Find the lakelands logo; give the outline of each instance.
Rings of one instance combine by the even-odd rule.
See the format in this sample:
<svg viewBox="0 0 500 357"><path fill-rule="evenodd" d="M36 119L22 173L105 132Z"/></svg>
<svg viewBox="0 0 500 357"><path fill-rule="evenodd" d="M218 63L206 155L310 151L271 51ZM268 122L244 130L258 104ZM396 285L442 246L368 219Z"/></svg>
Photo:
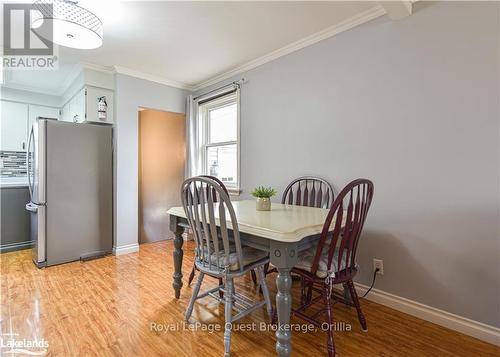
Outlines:
<svg viewBox="0 0 500 357"><path fill-rule="evenodd" d="M56 48L51 40L53 36L53 28L52 24L44 23L34 30L31 25L34 16L40 17L41 15L39 11L33 8L32 4L7 3L9 4L3 4L3 51L2 64L4 70L54 70L58 69L58 58L55 52ZM46 12L51 13L53 9L51 4L46 4ZM43 32L43 37L39 35Z"/></svg>
<svg viewBox="0 0 500 357"><path fill-rule="evenodd" d="M45 355L50 344L43 338L39 340L37 339L33 340L25 339L18 339L18 334L12 333L7 333L0 336L0 355L7 354L18 354L34 356L38 356Z"/></svg>

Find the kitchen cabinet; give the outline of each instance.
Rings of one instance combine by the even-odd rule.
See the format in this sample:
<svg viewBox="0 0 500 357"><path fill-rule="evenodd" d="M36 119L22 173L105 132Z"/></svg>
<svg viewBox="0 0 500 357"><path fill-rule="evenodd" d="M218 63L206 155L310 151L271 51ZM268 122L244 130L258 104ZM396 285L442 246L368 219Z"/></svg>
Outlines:
<svg viewBox="0 0 500 357"><path fill-rule="evenodd" d="M85 105L86 99L86 89L84 88L78 92L72 99L70 102L70 107L71 117L72 121L80 123L85 121L86 117L86 109Z"/></svg>
<svg viewBox="0 0 500 357"><path fill-rule="evenodd" d="M61 109L60 120L63 121L69 121L69 101L68 103L64 105Z"/></svg>
<svg viewBox="0 0 500 357"><path fill-rule="evenodd" d="M61 120L72 122L84 122L113 123L113 111L114 91L91 86L86 86L74 95L63 107L61 111Z"/></svg>
<svg viewBox="0 0 500 357"><path fill-rule="evenodd" d="M22 103L6 101L1 101L1 141L0 150L7 151L25 151L33 122L39 117L59 119L59 108L46 106Z"/></svg>
<svg viewBox="0 0 500 357"><path fill-rule="evenodd" d="M61 111L61 120L71 122L81 122L85 121L86 107L85 105L86 101L86 90L87 89L83 88L75 94L63 107Z"/></svg>
<svg viewBox="0 0 500 357"><path fill-rule="evenodd" d="M59 108L45 106L33 105L30 104L28 110L29 110L28 121L27 132L29 137L29 135L33 123L38 117L59 119L60 114L59 112Z"/></svg>
<svg viewBox="0 0 500 357"><path fill-rule="evenodd" d="M30 199L28 187L2 187L0 189L0 203L2 212L0 226L0 253L30 248L32 244L30 234L30 217L28 211L26 211L25 206Z"/></svg>
<svg viewBox="0 0 500 357"><path fill-rule="evenodd" d="M5 101L1 101L1 118L0 122L1 132L1 137L0 150L5 151L25 151L27 142L28 104Z"/></svg>

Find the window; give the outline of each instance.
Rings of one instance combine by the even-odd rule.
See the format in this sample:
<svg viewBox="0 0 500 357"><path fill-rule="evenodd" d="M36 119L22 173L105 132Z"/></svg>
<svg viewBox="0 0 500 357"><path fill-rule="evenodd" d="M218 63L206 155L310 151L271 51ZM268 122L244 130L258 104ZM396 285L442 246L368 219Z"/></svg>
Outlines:
<svg viewBox="0 0 500 357"><path fill-rule="evenodd" d="M201 134L201 146L202 170L204 174L214 176L220 179L231 192L239 191L239 95L237 91L209 101L201 104L200 104Z"/></svg>

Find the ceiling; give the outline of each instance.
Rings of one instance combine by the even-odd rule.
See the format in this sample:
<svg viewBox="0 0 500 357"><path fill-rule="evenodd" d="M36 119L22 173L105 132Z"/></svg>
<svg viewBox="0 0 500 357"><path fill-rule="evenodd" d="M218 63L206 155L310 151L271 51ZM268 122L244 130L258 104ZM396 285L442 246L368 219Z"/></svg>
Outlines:
<svg viewBox="0 0 500 357"><path fill-rule="evenodd" d="M171 82L180 87L193 88L223 74L287 47L291 48L316 34L327 31L371 10L381 8L378 2L163 2L135 1L123 2L115 0L98 1L81 0L80 4L87 6L102 18L104 25L104 43L101 48L93 50L81 50L59 47L60 68L58 73L51 72L17 71L4 76L5 85L15 87L29 86L33 88L39 87L55 93L70 74L76 63L83 62L111 68L117 66L126 72L138 73Z"/></svg>

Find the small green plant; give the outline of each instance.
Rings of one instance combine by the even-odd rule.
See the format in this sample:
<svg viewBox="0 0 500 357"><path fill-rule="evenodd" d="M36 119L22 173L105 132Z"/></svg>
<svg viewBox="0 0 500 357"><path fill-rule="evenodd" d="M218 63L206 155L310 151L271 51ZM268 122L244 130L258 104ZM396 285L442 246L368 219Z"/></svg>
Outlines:
<svg viewBox="0 0 500 357"><path fill-rule="evenodd" d="M277 194L276 190L270 187L266 187L260 186L256 188L255 188L251 194L252 194L252 196L259 198L270 198Z"/></svg>

